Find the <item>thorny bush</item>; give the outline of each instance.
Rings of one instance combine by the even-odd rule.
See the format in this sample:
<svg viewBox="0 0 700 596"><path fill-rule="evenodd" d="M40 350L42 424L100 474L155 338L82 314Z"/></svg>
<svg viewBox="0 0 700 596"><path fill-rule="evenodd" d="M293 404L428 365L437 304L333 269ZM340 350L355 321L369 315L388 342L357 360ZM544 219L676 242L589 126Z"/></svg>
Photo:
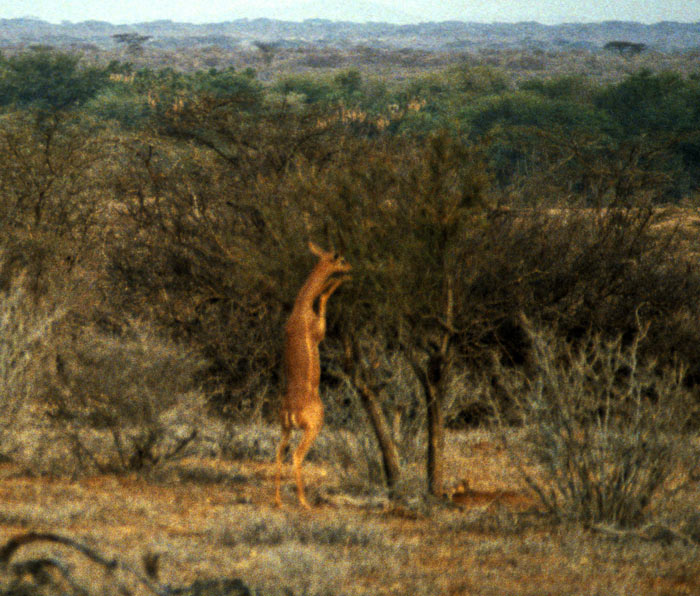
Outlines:
<svg viewBox="0 0 700 596"><path fill-rule="evenodd" d="M535 329L526 319L524 323L531 346L527 371L507 371L496 364L496 383L514 405L510 415L524 431L517 440L503 427L501 436L528 484L551 514L560 519L574 519L588 524L609 523L624 526L636 525L653 512L664 495L684 484L698 460L697 433L688 424L697 410L697 405L683 384L684 369L681 365L661 370L655 362L641 357L640 347L646 340L644 327L628 344L620 339L606 340L596 335L589 335L575 347L548 330Z"/></svg>

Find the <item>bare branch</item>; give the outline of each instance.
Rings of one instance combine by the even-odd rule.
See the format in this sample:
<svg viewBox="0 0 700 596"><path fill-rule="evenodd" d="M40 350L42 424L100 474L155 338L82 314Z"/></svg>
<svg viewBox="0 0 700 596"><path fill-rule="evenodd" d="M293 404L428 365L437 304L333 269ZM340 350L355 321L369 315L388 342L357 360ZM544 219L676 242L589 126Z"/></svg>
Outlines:
<svg viewBox="0 0 700 596"><path fill-rule="evenodd" d="M10 539L0 550L0 566L8 567L13 556L22 546L38 542L48 542L62 545L75 550L97 564L103 567L109 572L120 569L132 575L150 591L158 596L169 596L173 593L169 588L160 586L129 565L115 558L107 558L96 550L71 538L55 533L28 532ZM39 559L17 564L20 569L28 569L32 566L51 566L57 568L67 579L73 583L65 565L52 559ZM14 569L18 568L15 564Z"/></svg>

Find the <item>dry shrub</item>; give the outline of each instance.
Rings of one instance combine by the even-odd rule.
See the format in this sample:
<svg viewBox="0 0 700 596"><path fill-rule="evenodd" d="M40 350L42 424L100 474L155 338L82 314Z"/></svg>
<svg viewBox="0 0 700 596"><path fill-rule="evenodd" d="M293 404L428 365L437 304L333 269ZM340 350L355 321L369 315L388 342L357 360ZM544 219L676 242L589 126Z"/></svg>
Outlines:
<svg viewBox="0 0 700 596"><path fill-rule="evenodd" d="M46 397L52 418L62 439L69 443L77 470L121 471L147 469L183 453L184 448L198 435L197 421L204 416L204 399L194 385L195 375L201 364L183 348L158 336L149 326L133 321L117 335L106 333L90 326L79 329L71 338L65 338L56 351L54 371L47 372Z"/></svg>
<svg viewBox="0 0 700 596"><path fill-rule="evenodd" d="M238 459L269 462L274 459L276 448L280 435L280 430L278 426L271 426L263 423L261 416L253 417L248 421L240 423L226 419L221 424L221 432L211 439L220 449L223 456L234 460ZM262 397L258 400L262 402Z"/></svg>
<svg viewBox="0 0 700 596"><path fill-rule="evenodd" d="M384 484L380 456L376 442L369 428L365 423L365 427L355 426L358 432L337 429L320 436L318 453L333 467L339 478L340 486L343 493L359 494L371 492L383 488Z"/></svg>
<svg viewBox="0 0 700 596"><path fill-rule="evenodd" d="M699 372L697 368L700 331L696 296L700 290L700 270L696 262L689 258L673 225L661 229L653 224L664 217L657 209L581 210L577 209L508 211L492 213L482 235L476 238L471 249L473 256L469 263L470 281L463 306L473 318L465 328L465 353L473 362L483 363L489 348L497 350L514 363L522 363L530 347L518 316L523 312L532 320L554 327L564 336L571 339L581 338L590 330L611 337L620 334L629 340L637 331L636 311L649 323L649 339L638 347L645 355L667 365L671 365L671 356L676 355L688 364L691 381Z"/></svg>
<svg viewBox="0 0 700 596"><path fill-rule="evenodd" d="M0 224L5 231L21 229L55 233L70 233L74 238L83 240L91 225L98 206L95 196L101 186L101 179L98 173L105 155L103 139L95 123L68 113L58 112L49 114L31 111L18 111L0 116L0 188L2 195L0 202Z"/></svg>
<svg viewBox="0 0 700 596"><path fill-rule="evenodd" d="M37 303L30 299L21 278L13 283L7 292L0 294L0 454L5 456L18 448L16 443L18 426L32 416L33 406L33 397L36 393L43 359L50 348L56 324L65 313L61 307L52 307Z"/></svg>
<svg viewBox="0 0 700 596"><path fill-rule="evenodd" d="M118 189L119 216L114 218L105 276L111 309L140 318L147 318L206 357L210 365L203 379L211 401L220 411L233 415L243 411L247 419L260 405L255 401L277 377L283 320L278 292L279 280L266 278L267 263L261 263L257 247L269 241L263 233L266 224L258 208L248 201L220 160L200 151L190 151L185 156L177 145L161 140L128 154L129 166L119 171Z"/></svg>
<svg viewBox="0 0 700 596"><path fill-rule="evenodd" d="M548 511L558 518L579 520L587 524L610 523L626 526L635 525L648 516L671 487L682 485L698 456L694 435L688 424L697 406L683 384L683 367L659 370L654 362L640 357L640 345L646 339L643 330L627 345L621 339L607 340L593 335L575 348L551 332L536 329L524 321L531 347L531 373L507 371L499 367L499 382L512 402L515 419L525 430L521 440L512 439L512 433L502 433L507 448L518 464L526 481Z"/></svg>

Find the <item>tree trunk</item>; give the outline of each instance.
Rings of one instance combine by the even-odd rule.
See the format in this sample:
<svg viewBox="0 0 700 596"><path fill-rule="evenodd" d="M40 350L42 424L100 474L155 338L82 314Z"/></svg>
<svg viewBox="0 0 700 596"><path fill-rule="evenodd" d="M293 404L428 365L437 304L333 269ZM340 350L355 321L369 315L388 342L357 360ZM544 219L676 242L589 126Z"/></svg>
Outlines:
<svg viewBox="0 0 700 596"><path fill-rule="evenodd" d="M440 336L438 345L424 348L428 355L427 361L424 365L416 356L411 346L404 352L408 360L421 384L426 405L427 455L426 468L428 493L436 497L443 497L444 475L444 423L443 404L454 356L450 344L453 332L453 296L452 283L448 279L445 300L444 329Z"/></svg>
<svg viewBox="0 0 700 596"><path fill-rule="evenodd" d="M433 496L442 497L444 482L443 462L444 458L444 418L442 406L445 388L444 364L442 354L438 352L430 356L426 366L421 366L420 362L413 356L409 356L409 361L421 385L426 408L427 451L426 468L428 494Z"/></svg>
<svg viewBox="0 0 700 596"><path fill-rule="evenodd" d="M400 463L398 451L390 428L379 402L376 391L363 377L357 342L354 336L345 335L343 339L345 357L344 368L352 383L358 392L362 405L368 416L380 449L385 482L392 498L400 476Z"/></svg>
<svg viewBox="0 0 700 596"><path fill-rule="evenodd" d="M443 464L444 460L444 429L441 392L439 384L434 385L429 381L424 390L426 401L427 420L427 475L428 491L431 496L442 497L444 482Z"/></svg>
<svg viewBox="0 0 700 596"><path fill-rule="evenodd" d="M386 484L392 497L400 475L400 465L398 451L390 429L382 410L375 392L364 382L357 380L355 384L361 399L361 403L368 415L380 448L383 468Z"/></svg>

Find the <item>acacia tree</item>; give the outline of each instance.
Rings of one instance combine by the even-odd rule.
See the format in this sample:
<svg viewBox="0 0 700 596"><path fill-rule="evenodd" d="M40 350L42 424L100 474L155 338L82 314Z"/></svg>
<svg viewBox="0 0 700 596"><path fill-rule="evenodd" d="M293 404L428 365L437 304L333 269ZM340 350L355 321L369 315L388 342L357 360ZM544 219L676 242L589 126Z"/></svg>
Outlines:
<svg viewBox="0 0 700 596"><path fill-rule="evenodd" d="M264 63L266 67L270 66L276 55L279 50L279 44L274 42L266 42L257 40L252 43L261 52Z"/></svg>
<svg viewBox="0 0 700 596"><path fill-rule="evenodd" d="M83 103L93 97L109 83L110 68L80 66L80 58L64 53L40 49L32 51L20 53L6 59L0 56L0 105L14 104L21 107L32 106L51 112L63 110Z"/></svg>
<svg viewBox="0 0 700 596"><path fill-rule="evenodd" d="M465 311L462 291L468 280L468 238L476 218L475 209L482 201L487 181L485 170L476 150L468 148L444 134L432 138L410 178L411 186L415 189L401 209L396 243L402 283L391 293L390 300L398 315L398 335L401 349L419 380L426 408L427 438L427 491L434 496L441 496L443 487L444 403L458 358L457 345L465 329L469 314ZM407 231L410 236L403 242L398 241Z"/></svg>
<svg viewBox="0 0 700 596"><path fill-rule="evenodd" d="M113 34L112 37L116 42L125 45L127 54L136 55L140 55L144 52L143 44L151 39L151 36L147 35L143 35L133 32L128 32L124 33Z"/></svg>
<svg viewBox="0 0 700 596"><path fill-rule="evenodd" d="M385 384L378 351L399 352L410 365L420 385L426 412L427 436L426 472L428 493L441 496L443 486L444 402L458 362L459 342L463 340L469 314L464 309L464 288L468 281L468 239L488 181L478 150L468 148L444 133L424 141L392 138L390 147L377 142L356 150L361 152L339 165L328 186L314 184L329 206L323 225L332 229L354 267L353 280L338 298L340 315L338 321L345 357L345 369L357 391L368 414L381 450L387 484L392 489L400 473L396 446L393 442L382 404Z"/></svg>
<svg viewBox="0 0 700 596"><path fill-rule="evenodd" d="M614 41L611 41L605 44L604 49L611 51L616 51L621 55L635 55L640 53L646 49L646 45L642 43L638 43L621 40Z"/></svg>
<svg viewBox="0 0 700 596"><path fill-rule="evenodd" d="M173 108L172 96L165 92L155 109L156 132L139 134L125 144L124 165L113 173L126 233L114 235L110 271L118 288L129 288L121 293L122 309L139 308L146 304L156 320L178 338L184 337L204 353L212 366L205 374L212 401L219 411L237 415L267 408L265 397L275 395L267 389L279 381L282 329L302 277L308 274L305 247L308 236L302 209L293 209L287 196L296 176L296 162L320 164L326 157L326 139L332 132L317 129L313 118L306 120L297 114L257 105L254 88L228 95L193 94ZM121 295L114 291L113 301Z"/></svg>
<svg viewBox="0 0 700 596"><path fill-rule="evenodd" d="M426 139L390 136L367 136L333 119L333 114L256 113L253 123L240 110L234 119L229 105L201 103L186 105L183 111L168 114L167 132L212 150L231 169L230 194L238 204L248 203L258 211L265 231L245 246L245 262L241 261L239 271L246 267L274 294L293 297L298 280L286 270L296 271L305 263L300 257L308 238L343 251L354 267L353 278L334 299L325 351L336 358L328 368L341 371L356 390L380 446L386 483L393 490L400 476L399 454L387 420L386 369L378 363L384 353L400 354L409 363L420 385L427 416L427 483L430 494L441 495L444 421L443 405L458 359L458 344L467 325L462 299L470 229L487 182L482 157L445 133ZM288 305L281 297L282 318Z"/></svg>
<svg viewBox="0 0 700 596"><path fill-rule="evenodd" d="M46 113L42 111L27 110L9 112L0 118L0 250L2 257L0 268L0 287L5 287L19 270L27 270L32 291L47 291L51 286L49 279L61 284L69 280L69 273L75 265L87 266L83 259L90 258L99 227L100 211L96 197L101 196L104 182L94 173L102 167L108 154L103 136L69 112Z"/></svg>

